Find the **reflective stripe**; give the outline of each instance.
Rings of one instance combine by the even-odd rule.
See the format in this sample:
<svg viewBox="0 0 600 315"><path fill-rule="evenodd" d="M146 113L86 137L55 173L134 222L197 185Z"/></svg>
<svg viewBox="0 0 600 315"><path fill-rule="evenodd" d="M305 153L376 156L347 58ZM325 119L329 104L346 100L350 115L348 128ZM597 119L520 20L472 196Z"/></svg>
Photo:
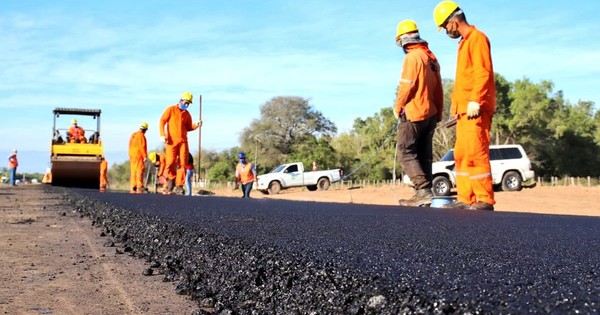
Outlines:
<svg viewBox="0 0 600 315"><path fill-rule="evenodd" d="M476 179L480 178L491 177L491 173L485 173L487 174L482 174L471 176L469 177L472 179Z"/></svg>
<svg viewBox="0 0 600 315"><path fill-rule="evenodd" d="M401 78L400 81L402 83L414 84L414 81L412 80Z"/></svg>
<svg viewBox="0 0 600 315"><path fill-rule="evenodd" d="M469 176L469 173L467 172L455 172L456 176Z"/></svg>

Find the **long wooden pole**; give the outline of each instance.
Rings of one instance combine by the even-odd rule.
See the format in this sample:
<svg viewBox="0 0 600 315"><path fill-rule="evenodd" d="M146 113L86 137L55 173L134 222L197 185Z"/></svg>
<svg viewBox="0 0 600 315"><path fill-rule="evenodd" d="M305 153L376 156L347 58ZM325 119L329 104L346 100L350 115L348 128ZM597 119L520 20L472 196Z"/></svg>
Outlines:
<svg viewBox="0 0 600 315"><path fill-rule="evenodd" d="M198 150L199 156L198 161L197 180L200 181L201 160L201 147L202 129L203 128L199 127L198 146ZM202 122L202 95L199 95L199 122Z"/></svg>

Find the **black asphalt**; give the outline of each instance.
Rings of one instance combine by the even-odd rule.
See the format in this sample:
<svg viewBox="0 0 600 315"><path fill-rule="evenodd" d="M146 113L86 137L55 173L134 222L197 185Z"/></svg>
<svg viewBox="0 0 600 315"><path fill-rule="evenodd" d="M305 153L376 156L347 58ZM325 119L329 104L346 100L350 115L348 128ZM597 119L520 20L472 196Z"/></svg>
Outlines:
<svg viewBox="0 0 600 315"><path fill-rule="evenodd" d="M107 210L99 214L91 214L96 223L115 233L131 224L129 235L138 233L136 242L127 242L137 252L147 251L148 260L156 260L158 249L140 240L147 232L135 232L133 225L160 223L181 230L178 235L197 233L201 262L194 263L193 252L181 264L208 272L194 276L194 297L213 308L215 312L246 313L251 309L268 313L373 313L582 313L600 313L600 218L503 212L492 212L387 206L213 197L196 197L102 193L91 190L74 190L85 199L79 203L84 212L103 211L98 208L119 209L118 215ZM237 268L253 279L249 283L240 275L234 275ZM105 218L112 215L122 217L121 221ZM243 293L222 292L226 287ZM219 244L207 244L216 239Z"/></svg>

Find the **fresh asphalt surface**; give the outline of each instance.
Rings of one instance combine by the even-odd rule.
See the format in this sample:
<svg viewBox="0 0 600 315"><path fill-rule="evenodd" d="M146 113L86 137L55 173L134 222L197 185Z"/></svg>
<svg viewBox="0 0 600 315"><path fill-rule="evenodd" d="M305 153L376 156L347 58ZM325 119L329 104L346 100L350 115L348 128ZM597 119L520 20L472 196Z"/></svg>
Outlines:
<svg viewBox="0 0 600 315"><path fill-rule="evenodd" d="M113 206L194 226L213 233L278 251L292 258L300 252L314 260L315 264L339 268L340 274L351 269L375 280L378 285L378 292L401 292L419 297L432 305L450 301L451 307L440 312L527 313L600 313L600 218L533 214L368 205L199 196L194 197L108 193L103 194L90 190L76 190L82 195L108 203ZM402 303L401 297L388 297L388 303Z"/></svg>

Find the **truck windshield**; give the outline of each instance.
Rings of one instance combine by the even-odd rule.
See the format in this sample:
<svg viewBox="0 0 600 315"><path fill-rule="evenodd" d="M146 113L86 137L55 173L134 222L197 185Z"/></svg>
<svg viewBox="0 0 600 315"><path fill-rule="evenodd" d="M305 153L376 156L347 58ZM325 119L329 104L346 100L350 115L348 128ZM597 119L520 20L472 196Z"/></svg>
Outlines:
<svg viewBox="0 0 600 315"><path fill-rule="evenodd" d="M282 170L285 166L286 165L281 165L277 167L270 172L271 173L277 173L282 171Z"/></svg>
<svg viewBox="0 0 600 315"><path fill-rule="evenodd" d="M441 161L454 161L454 159L453 150L451 150L447 152L440 160Z"/></svg>

